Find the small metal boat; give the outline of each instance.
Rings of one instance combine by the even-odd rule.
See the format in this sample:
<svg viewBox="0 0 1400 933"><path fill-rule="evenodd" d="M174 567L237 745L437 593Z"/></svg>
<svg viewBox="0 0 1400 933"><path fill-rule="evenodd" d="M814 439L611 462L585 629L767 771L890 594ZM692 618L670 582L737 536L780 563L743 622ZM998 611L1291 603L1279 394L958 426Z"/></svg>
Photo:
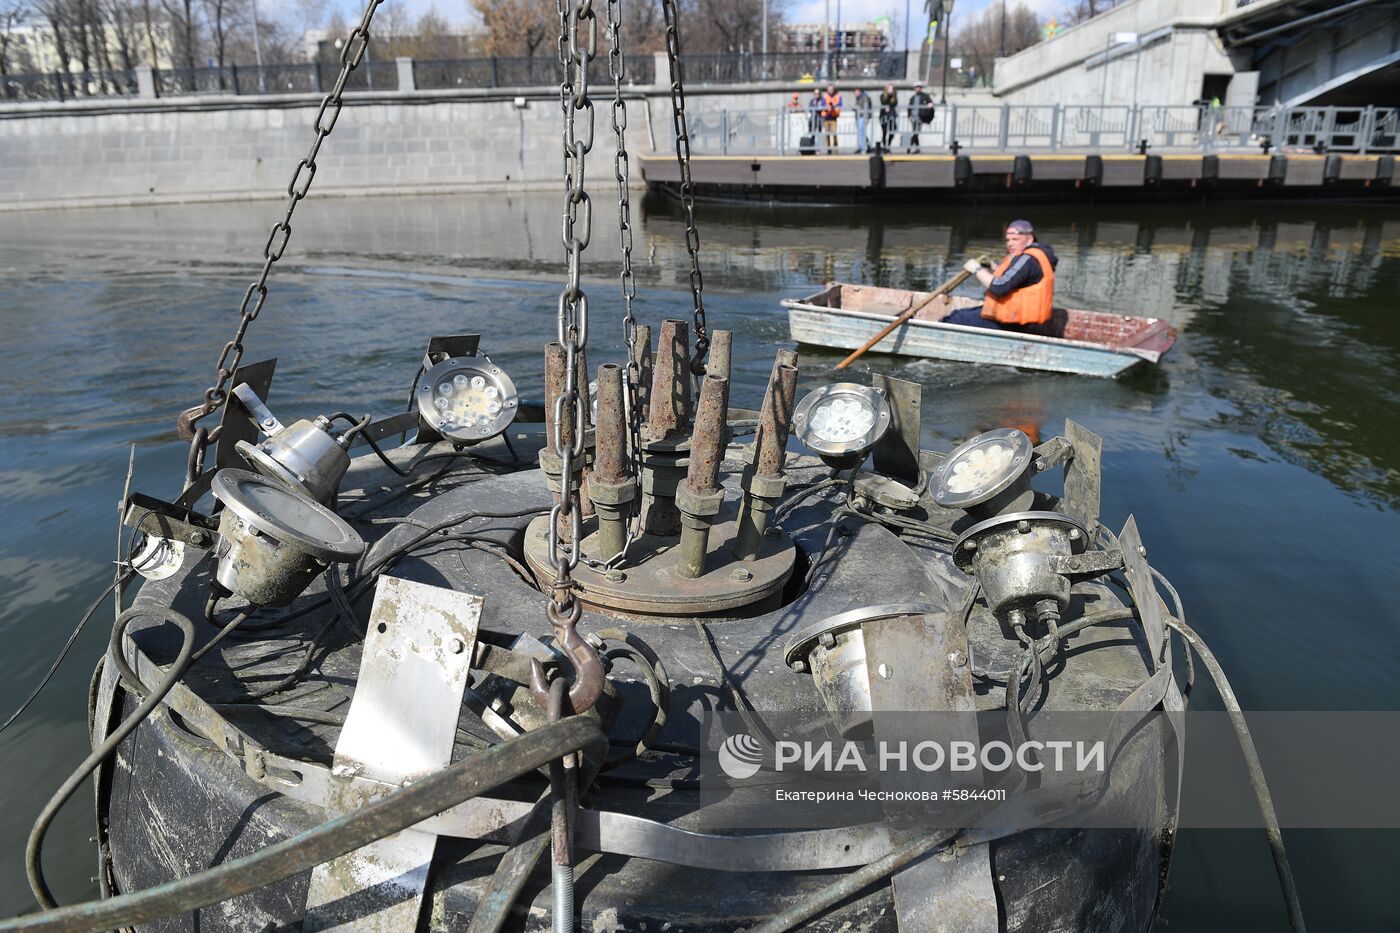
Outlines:
<svg viewBox="0 0 1400 933"><path fill-rule="evenodd" d="M1161 319L1074 309L1064 310L1062 337L948 324L942 321L948 310L979 305L978 299L954 296L946 304L934 303L873 347L872 352L974 363L991 364L1110 378L1142 363L1156 364L1175 342L1177 330ZM901 313L926 301L931 293L833 282L819 292L804 298L783 300L782 305L788 309L791 338L800 344L847 349L858 348Z"/></svg>

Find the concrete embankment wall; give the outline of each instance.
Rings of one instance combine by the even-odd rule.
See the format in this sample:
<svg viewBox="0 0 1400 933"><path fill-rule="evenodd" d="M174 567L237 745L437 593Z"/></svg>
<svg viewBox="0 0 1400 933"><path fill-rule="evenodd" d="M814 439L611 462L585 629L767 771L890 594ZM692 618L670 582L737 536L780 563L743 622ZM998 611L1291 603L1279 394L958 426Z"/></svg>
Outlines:
<svg viewBox="0 0 1400 933"><path fill-rule="evenodd" d="M221 97L12 105L0 108L0 210L284 197L294 169L311 144L319 96ZM313 191L318 194L434 193L467 190L542 190L562 186L561 112L557 89L347 94L343 110L320 154ZM628 147L636 153L652 149L651 135L666 148L672 132L669 92L663 87L629 91ZM798 86L770 85L690 90L686 104L692 112L779 108ZM595 97L596 117L588 180L595 189L614 186L610 88L599 86ZM643 182L634 160L633 184Z"/></svg>

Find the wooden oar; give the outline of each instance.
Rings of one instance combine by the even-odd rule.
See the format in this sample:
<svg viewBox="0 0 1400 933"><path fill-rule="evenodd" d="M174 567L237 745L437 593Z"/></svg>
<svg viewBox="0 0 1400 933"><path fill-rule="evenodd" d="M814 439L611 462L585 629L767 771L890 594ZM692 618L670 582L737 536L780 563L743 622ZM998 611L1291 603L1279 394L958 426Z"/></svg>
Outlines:
<svg viewBox="0 0 1400 933"><path fill-rule="evenodd" d="M901 313L895 320L838 364L835 369L844 369L896 329L933 302L937 298L951 291L964 282L972 274L964 269L934 290L925 301ZM979 262L985 263L985 257L980 257Z"/></svg>

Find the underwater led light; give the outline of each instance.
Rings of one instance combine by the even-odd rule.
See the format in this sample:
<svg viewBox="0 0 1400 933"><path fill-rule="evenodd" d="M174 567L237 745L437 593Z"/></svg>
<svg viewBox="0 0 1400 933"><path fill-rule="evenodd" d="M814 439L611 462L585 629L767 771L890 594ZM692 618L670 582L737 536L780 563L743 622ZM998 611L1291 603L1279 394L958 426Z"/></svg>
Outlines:
<svg viewBox="0 0 1400 933"><path fill-rule="evenodd" d="M484 441L501 433L513 422L518 410L518 394L513 382L503 370L484 357L447 358L427 370L420 379L417 390L418 408L421 417L427 425L447 439L467 443Z"/></svg>
<svg viewBox="0 0 1400 933"><path fill-rule="evenodd" d="M940 506L949 509L968 509L986 504L1008 493L1019 494L1027 489L1032 459L1032 446L1028 436L1018 429L998 429L977 435L954 449L933 473L932 481L934 501Z"/></svg>
<svg viewBox="0 0 1400 933"><path fill-rule="evenodd" d="M891 422L891 409L883 394L873 388L853 383L835 383L813 390L798 404L793 417L793 427L803 444L820 455L831 457L857 456L869 450L887 431Z"/></svg>

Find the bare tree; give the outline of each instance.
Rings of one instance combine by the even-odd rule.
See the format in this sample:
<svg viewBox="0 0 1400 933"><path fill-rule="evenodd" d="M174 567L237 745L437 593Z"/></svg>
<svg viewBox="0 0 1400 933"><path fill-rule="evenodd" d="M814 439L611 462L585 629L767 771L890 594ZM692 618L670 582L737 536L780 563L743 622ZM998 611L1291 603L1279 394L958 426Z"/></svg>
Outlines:
<svg viewBox="0 0 1400 933"><path fill-rule="evenodd" d="M763 26L764 3L760 0L681 0L681 32L683 52L708 53L734 52L749 48L755 38L761 34ZM767 4L770 36L775 36L783 16L783 0L770 0Z"/></svg>
<svg viewBox="0 0 1400 933"><path fill-rule="evenodd" d="M952 55L962 57L966 64L974 66L982 76L990 77L995 59L1004 53L1009 56L1041 41L1041 27L1035 15L1027 6L1018 4L1005 10L1005 21L1003 30L1003 9L999 4L988 7L977 20L960 31L955 30L950 37Z"/></svg>
<svg viewBox="0 0 1400 933"><path fill-rule="evenodd" d="M557 35L559 20L553 6L536 0L471 0L472 7L481 17L487 32L486 51L489 55L533 57L542 45L549 49L548 40Z"/></svg>
<svg viewBox="0 0 1400 933"><path fill-rule="evenodd" d="M1071 26L1090 19L1119 5L1126 0L1077 0L1068 4L1063 15L1065 24Z"/></svg>
<svg viewBox="0 0 1400 933"><path fill-rule="evenodd" d="M15 27L23 25L29 13L26 0L0 0L0 76L12 73L10 69Z"/></svg>
<svg viewBox="0 0 1400 933"><path fill-rule="evenodd" d="M170 19L173 37L172 58L187 68L195 69L199 50L199 27L195 5L195 0L161 0L161 4Z"/></svg>

